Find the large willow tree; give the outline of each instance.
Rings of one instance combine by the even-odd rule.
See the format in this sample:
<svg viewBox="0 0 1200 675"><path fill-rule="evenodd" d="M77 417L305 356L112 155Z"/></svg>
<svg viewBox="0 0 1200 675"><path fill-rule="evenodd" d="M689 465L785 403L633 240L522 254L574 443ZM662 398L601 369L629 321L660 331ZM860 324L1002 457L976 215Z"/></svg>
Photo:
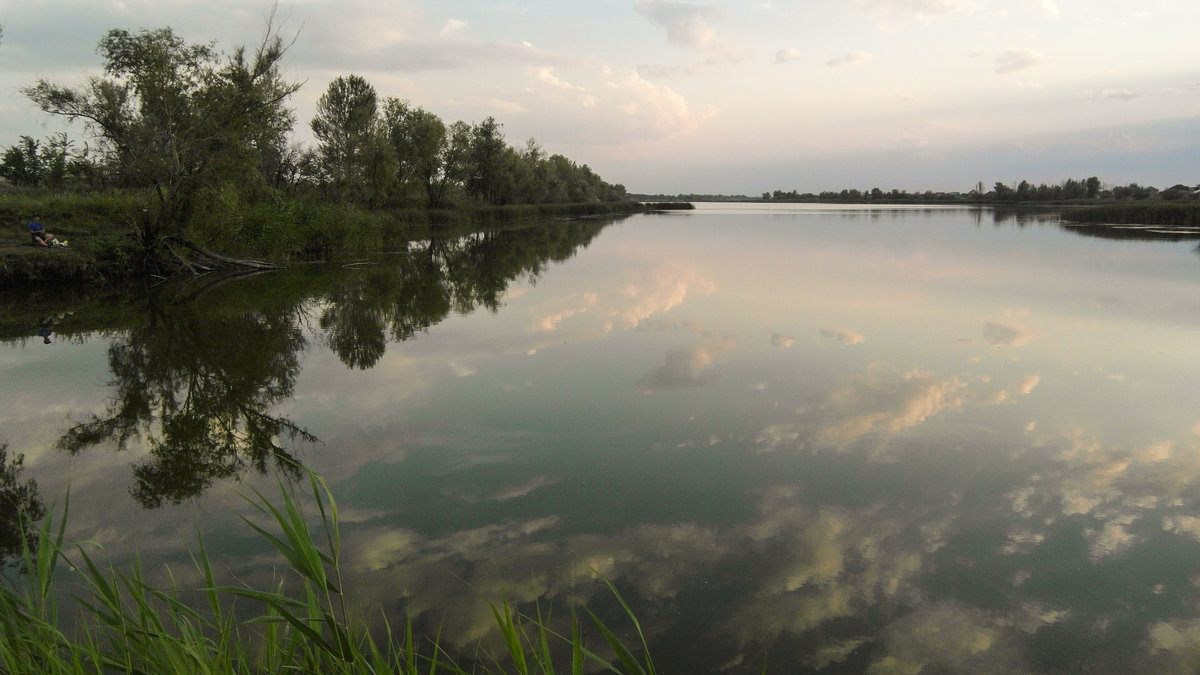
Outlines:
<svg viewBox="0 0 1200 675"><path fill-rule="evenodd" d="M188 44L169 28L131 32L113 29L99 43L98 50L105 60L104 77L92 77L82 87L70 87L42 80L22 91L46 112L85 122L97 138L122 185L151 188L156 197L140 227L148 260L155 260L164 242L180 238L204 191L230 185L239 190L254 189L270 172L269 164L282 155L294 118L283 102L300 87L283 79L278 66L288 47L269 20L263 40L251 53L242 46L226 57L211 44Z"/></svg>

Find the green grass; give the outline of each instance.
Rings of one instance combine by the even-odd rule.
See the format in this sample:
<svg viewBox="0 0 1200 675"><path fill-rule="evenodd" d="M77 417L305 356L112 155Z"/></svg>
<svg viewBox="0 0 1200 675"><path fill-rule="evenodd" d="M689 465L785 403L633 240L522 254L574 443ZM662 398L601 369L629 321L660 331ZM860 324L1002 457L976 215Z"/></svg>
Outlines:
<svg viewBox="0 0 1200 675"><path fill-rule="evenodd" d="M98 558L84 545L67 546L63 540L68 508L44 518L35 536L26 540L22 559L0 587L0 671L13 674L104 673L399 673L405 675L480 673L534 674L600 672L655 674L640 624L613 584L604 580L634 626L639 643L629 649L602 620L584 608L588 621L581 621L572 609L569 635L555 632L539 607L532 617L515 610L506 599L489 605L506 649L502 653L461 666L439 645L439 638L416 637L410 621L399 635L385 620L382 633L371 630L356 608L348 605L340 569L341 538L337 506L324 480L310 473L308 484L317 518L309 518L301 507L302 501L280 481L278 504L256 492L246 498L266 526L243 517L245 524L276 549L287 564L270 589L220 584L201 539L191 560L203 583L201 588L180 589L169 569L166 587L152 586L139 562L122 571ZM56 589L55 574L67 569L83 582L83 589L66 608L82 617L69 635L59 626L63 591ZM598 644L612 656L602 655L586 643L585 630L599 632Z"/></svg>

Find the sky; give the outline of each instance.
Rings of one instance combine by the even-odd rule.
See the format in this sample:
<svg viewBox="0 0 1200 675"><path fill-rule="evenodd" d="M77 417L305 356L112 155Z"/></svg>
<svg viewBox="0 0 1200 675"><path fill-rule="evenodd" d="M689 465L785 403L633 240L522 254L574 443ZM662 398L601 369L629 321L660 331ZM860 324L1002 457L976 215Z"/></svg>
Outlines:
<svg viewBox="0 0 1200 675"><path fill-rule="evenodd" d="M309 125L318 98L337 75L360 74L383 96L408 100L450 122L495 118L509 143L521 147L531 137L548 152L562 154L635 193L759 194L777 189L816 192L841 188L968 191L978 183L1054 183L1096 175L1107 185L1200 185L1200 4L1192 0L762 0L694 2L679 0L279 0L28 0L0 5L0 148L15 144L21 134L40 138L65 128L29 103L19 90L41 78L77 85L103 69L95 46L107 30L170 27L191 43L214 42L222 51L258 43L273 7L282 33L294 41L282 64L286 75L304 85L291 102L297 117L295 142L312 143ZM68 130L82 141L86 130L75 125Z"/></svg>

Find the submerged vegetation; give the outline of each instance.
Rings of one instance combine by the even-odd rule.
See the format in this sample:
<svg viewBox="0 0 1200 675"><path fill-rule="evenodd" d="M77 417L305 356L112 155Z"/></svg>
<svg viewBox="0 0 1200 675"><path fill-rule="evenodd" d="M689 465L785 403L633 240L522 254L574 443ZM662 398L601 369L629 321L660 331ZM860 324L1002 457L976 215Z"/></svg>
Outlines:
<svg viewBox="0 0 1200 675"><path fill-rule="evenodd" d="M201 580L197 588L183 587L169 568L165 587L153 585L140 563L125 571L106 563L90 544L67 545L65 538L67 507L43 520L36 537L24 538L19 566L0 583L0 670L10 674L125 673L388 673L413 674L602 672L651 674L655 672L640 625L614 586L601 578L623 609L639 641L628 647L601 618L587 609L571 608L569 625L561 632L541 608L531 615L515 610L505 598L479 600L489 606L505 649L492 655L456 656L445 651L437 641L415 636L412 624L395 628L382 619L382 628L373 631L371 618L349 602L340 571L341 547L337 504L323 479L309 473L309 503L317 516L306 518L303 499L280 482L280 502L276 504L259 493L246 498L256 515L243 522L273 547L285 563L270 589L228 584L213 567L200 539L189 575ZM58 575L69 570L83 588L70 597Z"/></svg>

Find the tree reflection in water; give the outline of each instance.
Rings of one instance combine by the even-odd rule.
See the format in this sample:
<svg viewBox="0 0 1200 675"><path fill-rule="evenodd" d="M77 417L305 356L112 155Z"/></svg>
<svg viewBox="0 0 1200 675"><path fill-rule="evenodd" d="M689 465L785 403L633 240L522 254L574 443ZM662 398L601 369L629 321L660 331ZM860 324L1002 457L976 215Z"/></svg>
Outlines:
<svg viewBox="0 0 1200 675"><path fill-rule="evenodd" d="M451 312L467 313L480 306L496 311L507 286L518 277L534 282L550 261L562 261L590 242L609 221L580 221L480 233L454 239L439 236L413 245L408 253L366 269L329 268L268 274L211 286L203 291L172 289L142 293L133 327L119 335L107 352L114 393L103 412L69 428L56 445L71 454L108 441L123 450L135 437L146 444L150 457L134 466L133 497L147 509L201 495L214 481L276 466L285 474L297 475L297 462L283 442L318 441L299 424L274 412L279 404L291 397L308 341L305 330L311 312L319 312L320 341L328 344L348 368L372 368L385 353L388 340L404 341L445 319Z"/></svg>
<svg viewBox="0 0 1200 675"><path fill-rule="evenodd" d="M19 556L22 550L22 542L27 541L36 549L36 532L33 525L45 515L45 508L39 497L36 482L32 479L22 482L19 477L22 471L23 455L16 455L9 461L7 444L0 444L0 563L4 563Z"/></svg>
<svg viewBox="0 0 1200 675"><path fill-rule="evenodd" d="M416 244L398 261L364 270L345 278L335 289L324 294L319 324L325 332L326 343L349 368L371 369L385 353L387 341L404 341L442 321L452 312L465 314L481 307L496 312L509 285L519 278L533 284L549 263L569 259L578 248L586 246L609 221L581 221L543 226L483 232L457 238L438 237Z"/></svg>
<svg viewBox="0 0 1200 675"><path fill-rule="evenodd" d="M291 420L266 412L291 394L300 369L299 354L307 342L297 323L296 302L269 303L260 292L232 294L236 290L250 290L247 280L185 302L171 302L164 293L147 293L137 325L112 343L107 356L115 392L104 413L71 427L58 442L58 448L74 453L108 440L122 450L134 436L145 440L151 457L135 466L133 496L148 509L201 494L216 479L233 476L250 467L263 472L270 464L295 472L294 461L278 441L282 437L316 440Z"/></svg>

